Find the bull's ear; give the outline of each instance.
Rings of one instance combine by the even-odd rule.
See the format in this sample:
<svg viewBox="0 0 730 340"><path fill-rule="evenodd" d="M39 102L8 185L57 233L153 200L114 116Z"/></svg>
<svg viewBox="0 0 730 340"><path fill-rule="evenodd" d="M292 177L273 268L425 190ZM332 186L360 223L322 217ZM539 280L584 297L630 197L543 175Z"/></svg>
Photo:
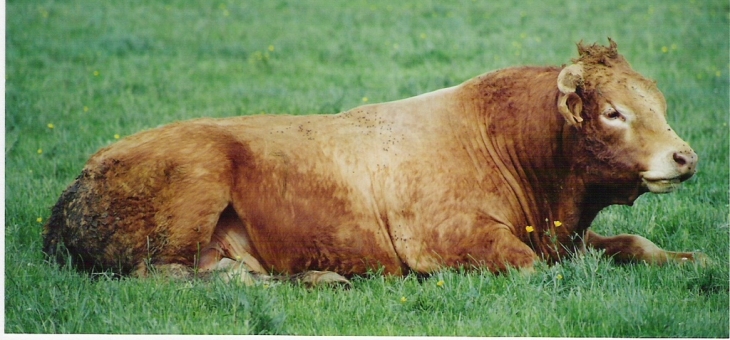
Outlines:
<svg viewBox="0 0 730 340"><path fill-rule="evenodd" d="M570 125L580 127L583 120L580 116L582 111L582 99L575 93L577 88L583 85L583 65L580 63L575 63L562 69L557 80L557 84L560 94L557 105L559 111Z"/></svg>

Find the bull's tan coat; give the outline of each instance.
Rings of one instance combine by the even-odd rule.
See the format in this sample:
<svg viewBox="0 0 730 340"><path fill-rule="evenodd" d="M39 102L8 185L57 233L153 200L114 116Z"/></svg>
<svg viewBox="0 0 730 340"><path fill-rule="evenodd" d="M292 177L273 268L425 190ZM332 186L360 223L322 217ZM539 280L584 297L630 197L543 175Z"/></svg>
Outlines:
<svg viewBox="0 0 730 340"><path fill-rule="evenodd" d="M612 44L608 47L579 45L580 58L568 67L515 67L484 74L460 85L394 102L362 106L340 114L300 116L265 115L181 122L135 134L97 152L60 198L45 229L45 251L51 255L63 244L81 269L110 269L126 274L144 275L150 265L179 265L211 271L223 260L242 262L250 272L295 274L311 270L328 270L347 276L381 268L386 273L400 275L410 272L429 273L444 267L480 265L496 272L511 266L529 269L539 257L555 262L589 245L603 249L620 260L642 260L661 263L670 258L694 259L694 254L665 252L644 238L632 235L602 237L587 229L599 211L610 204L629 204L645 191L667 192L694 173L698 156L666 125L666 103L654 83L634 72Z"/></svg>

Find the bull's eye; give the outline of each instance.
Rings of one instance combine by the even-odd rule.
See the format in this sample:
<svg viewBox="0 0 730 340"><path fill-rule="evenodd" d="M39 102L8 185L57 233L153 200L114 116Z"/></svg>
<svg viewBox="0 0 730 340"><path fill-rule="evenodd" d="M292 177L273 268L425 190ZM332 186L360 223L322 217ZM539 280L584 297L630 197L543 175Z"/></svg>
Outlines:
<svg viewBox="0 0 730 340"><path fill-rule="evenodd" d="M605 115L608 119L615 120L625 120L625 119L621 113L614 109L612 109L605 113Z"/></svg>

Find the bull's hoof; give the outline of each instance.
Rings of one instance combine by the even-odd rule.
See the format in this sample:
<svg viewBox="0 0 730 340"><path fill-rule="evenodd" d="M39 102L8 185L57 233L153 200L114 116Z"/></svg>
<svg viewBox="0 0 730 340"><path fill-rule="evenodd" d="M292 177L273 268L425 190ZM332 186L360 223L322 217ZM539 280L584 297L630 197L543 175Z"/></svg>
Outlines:
<svg viewBox="0 0 730 340"><path fill-rule="evenodd" d="M688 262L692 262L698 265L703 267L711 264L712 262L708 256L701 252L696 252L692 253L684 253L679 257L680 263Z"/></svg>
<svg viewBox="0 0 730 340"><path fill-rule="evenodd" d="M334 272L328 271L308 271L291 276L291 281L300 283L309 288L328 285L331 286L335 286L339 285L346 289L353 287L348 279Z"/></svg>
<svg viewBox="0 0 730 340"><path fill-rule="evenodd" d="M149 274L153 276L157 276L164 277L176 280L188 280L193 277L193 271L187 266L180 264L165 264L163 265L152 266L149 270Z"/></svg>
<svg viewBox="0 0 730 340"><path fill-rule="evenodd" d="M227 258L222 258L212 270L212 272L217 273L220 278L225 282L238 282L248 286L253 286L260 283L265 283L276 279L271 276L254 272L243 262L234 260Z"/></svg>

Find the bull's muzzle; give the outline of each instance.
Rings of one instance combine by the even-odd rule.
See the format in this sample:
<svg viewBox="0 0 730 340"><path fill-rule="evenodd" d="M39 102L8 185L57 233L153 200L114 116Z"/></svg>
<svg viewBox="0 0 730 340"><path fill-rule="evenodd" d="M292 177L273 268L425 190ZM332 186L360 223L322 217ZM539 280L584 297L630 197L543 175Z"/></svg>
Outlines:
<svg viewBox="0 0 730 340"><path fill-rule="evenodd" d="M657 193L667 193L675 190L679 187L681 182L685 181L693 176L697 169L698 155L691 149L687 148L683 151L674 151L659 157L652 164L649 170L641 173L642 185L647 188L650 192Z"/></svg>

